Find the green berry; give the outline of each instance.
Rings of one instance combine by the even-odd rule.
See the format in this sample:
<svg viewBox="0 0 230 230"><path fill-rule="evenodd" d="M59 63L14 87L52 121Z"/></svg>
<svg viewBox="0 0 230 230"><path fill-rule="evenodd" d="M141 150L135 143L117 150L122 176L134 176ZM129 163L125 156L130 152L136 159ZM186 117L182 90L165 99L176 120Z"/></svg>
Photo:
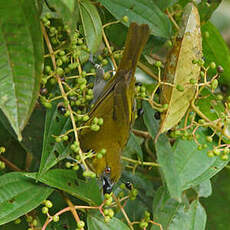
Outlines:
<svg viewBox="0 0 230 230"><path fill-rule="evenodd" d="M201 78L202 77L206 76L205 75L205 74L202 70L200 73Z"/></svg>
<svg viewBox="0 0 230 230"><path fill-rule="evenodd" d="M84 115L82 119L84 121L88 121L89 120L89 116L88 115Z"/></svg>
<svg viewBox="0 0 230 230"><path fill-rule="evenodd" d="M213 153L217 156L221 155L219 154L221 153L219 149L215 148L214 150L213 148Z"/></svg>
<svg viewBox="0 0 230 230"><path fill-rule="evenodd" d="M211 62L210 64L210 68L213 69L217 68L216 67L216 63L215 62Z"/></svg>
<svg viewBox="0 0 230 230"><path fill-rule="evenodd" d="M75 171L78 171L80 167L79 166L78 164L75 164L72 169Z"/></svg>
<svg viewBox="0 0 230 230"><path fill-rule="evenodd" d="M229 156L225 154L224 153L221 157L222 160L227 161L229 158Z"/></svg>
<svg viewBox="0 0 230 230"><path fill-rule="evenodd" d="M108 215L111 219L114 215L114 211L111 209L109 209L108 211Z"/></svg>
<svg viewBox="0 0 230 230"><path fill-rule="evenodd" d="M95 124L92 124L90 127L91 130L94 131L99 131L100 130L100 126Z"/></svg>
<svg viewBox="0 0 230 230"><path fill-rule="evenodd" d="M229 154L230 150L228 147L224 148L223 154L224 153L225 154Z"/></svg>
<svg viewBox="0 0 230 230"><path fill-rule="evenodd" d="M106 149L103 149L99 152L103 155L107 154L106 153Z"/></svg>
<svg viewBox="0 0 230 230"><path fill-rule="evenodd" d="M214 79L211 84L212 91L213 90L215 90L218 86L218 80L216 79Z"/></svg>
<svg viewBox="0 0 230 230"><path fill-rule="evenodd" d="M89 177L90 175L90 171L86 170L88 171L84 171L83 174L84 177Z"/></svg>
<svg viewBox="0 0 230 230"><path fill-rule="evenodd" d="M69 162L66 162L65 164L66 168L69 168L73 165Z"/></svg>
<svg viewBox="0 0 230 230"><path fill-rule="evenodd" d="M143 221L141 221L139 225L141 229L142 228L143 229L147 227L148 225L148 223Z"/></svg>
<svg viewBox="0 0 230 230"><path fill-rule="evenodd" d="M223 96L219 94L217 96L217 100L222 101L223 100Z"/></svg>
<svg viewBox="0 0 230 230"><path fill-rule="evenodd" d="M162 65L161 61L156 61L155 64L156 67L161 67Z"/></svg>
<svg viewBox="0 0 230 230"><path fill-rule="evenodd" d="M102 124L103 126L103 118L99 118L97 124L101 126Z"/></svg>
<svg viewBox="0 0 230 230"><path fill-rule="evenodd" d="M205 38L209 38L209 32L207 31L206 30L204 34Z"/></svg>
<svg viewBox="0 0 230 230"><path fill-rule="evenodd" d="M62 137L63 141L66 141L70 138L66 135Z"/></svg>
<svg viewBox="0 0 230 230"><path fill-rule="evenodd" d="M193 85L197 83L197 80L192 78L191 80L190 78L190 84L194 84Z"/></svg>
<svg viewBox="0 0 230 230"><path fill-rule="evenodd" d="M102 159L103 157L104 156L100 153L99 153L95 156L99 159Z"/></svg>
<svg viewBox="0 0 230 230"><path fill-rule="evenodd" d="M58 75L62 75L64 72L63 68L59 67L56 69L56 71Z"/></svg>
<svg viewBox="0 0 230 230"><path fill-rule="evenodd" d="M30 223L31 223L33 219L32 216L27 216L26 219L27 222Z"/></svg>
<svg viewBox="0 0 230 230"><path fill-rule="evenodd" d="M111 196L110 198L109 198L105 201L105 205L108 206L110 206L111 205L113 200Z"/></svg>
<svg viewBox="0 0 230 230"><path fill-rule="evenodd" d="M66 117L70 116L70 111L65 111L67 112L63 115Z"/></svg>
<svg viewBox="0 0 230 230"><path fill-rule="evenodd" d="M38 222L35 218L32 222L33 227L34 226L37 226Z"/></svg>
<svg viewBox="0 0 230 230"><path fill-rule="evenodd" d="M44 102L43 105L48 109L52 108L52 104L48 102Z"/></svg>
<svg viewBox="0 0 230 230"><path fill-rule="evenodd" d="M1 146L0 149L0 154L5 152L6 151L5 147Z"/></svg>
<svg viewBox="0 0 230 230"><path fill-rule="evenodd" d="M128 23L129 19L128 16L123 16L122 20L126 23Z"/></svg>
<svg viewBox="0 0 230 230"><path fill-rule="evenodd" d="M212 141L213 143L213 138L211 136L207 136L206 139L207 141L211 143Z"/></svg>
<svg viewBox="0 0 230 230"><path fill-rule="evenodd" d="M56 66L61 66L63 63L61 59L57 59L56 64L58 65Z"/></svg>
<svg viewBox="0 0 230 230"><path fill-rule="evenodd" d="M205 124L205 120L203 119L199 119L198 122L200 124Z"/></svg>
<svg viewBox="0 0 230 230"><path fill-rule="evenodd" d="M183 92L184 91L184 87L182 85L178 84L176 87L176 88L179 92Z"/></svg>
<svg viewBox="0 0 230 230"><path fill-rule="evenodd" d="M53 205L51 201L50 200L46 200L45 202L45 206L48 208L51 208Z"/></svg>
<svg viewBox="0 0 230 230"><path fill-rule="evenodd" d="M200 150L204 149L203 148L203 146L202 145L198 145L197 149Z"/></svg>
<svg viewBox="0 0 230 230"><path fill-rule="evenodd" d="M204 149L208 147L208 145L207 144L203 144L202 147L202 149Z"/></svg>
<svg viewBox="0 0 230 230"><path fill-rule="evenodd" d="M85 224L85 222L83 221L79 221L77 224L77 226L79 229L84 228Z"/></svg>
<svg viewBox="0 0 230 230"><path fill-rule="evenodd" d="M104 222L107 223L109 223L111 219L109 216L105 216L104 218Z"/></svg>
<svg viewBox="0 0 230 230"><path fill-rule="evenodd" d="M1 170L5 169L6 165L5 166L5 162L1 161L0 162L0 168Z"/></svg>
<svg viewBox="0 0 230 230"><path fill-rule="evenodd" d="M98 124L98 118L96 117L95 116L92 122L94 124Z"/></svg>
<svg viewBox="0 0 230 230"><path fill-rule="evenodd" d="M101 66L106 66L108 64L108 60L107 59L103 59L101 63L103 65Z"/></svg>
<svg viewBox="0 0 230 230"><path fill-rule="evenodd" d="M55 140L57 143L61 142L62 140L62 138L60 137L56 137Z"/></svg>
<svg viewBox="0 0 230 230"><path fill-rule="evenodd" d="M55 215L52 217L52 218L54 222L58 222L59 220L59 216Z"/></svg>
<svg viewBox="0 0 230 230"><path fill-rule="evenodd" d="M208 157L214 157L214 155L213 151L208 151L207 154Z"/></svg>
<svg viewBox="0 0 230 230"><path fill-rule="evenodd" d="M16 224L20 224L21 223L21 219L19 218L15 220L14 223Z"/></svg>

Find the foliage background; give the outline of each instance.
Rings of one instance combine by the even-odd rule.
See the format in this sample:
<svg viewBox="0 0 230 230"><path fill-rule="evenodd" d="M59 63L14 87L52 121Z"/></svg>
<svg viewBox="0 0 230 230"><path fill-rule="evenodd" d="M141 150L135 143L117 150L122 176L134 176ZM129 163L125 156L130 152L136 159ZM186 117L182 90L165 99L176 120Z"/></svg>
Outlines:
<svg viewBox="0 0 230 230"><path fill-rule="evenodd" d="M99 207L103 199L98 185L95 179L86 180L81 176L82 172L76 172L65 168L64 164L70 151L69 147L61 143L54 143L52 134L59 135L71 127L68 118L60 115L54 102L51 109L44 108L41 104L36 103L40 80L45 76L41 74L48 61L43 59L44 53L47 54L47 46L43 43L39 17L42 18L49 10L43 1L17 1L9 0L0 2L0 51L1 55L0 64L0 106L1 110L0 119L0 146L6 147L6 152L0 155L0 159L7 167L1 171L0 184L0 229L15 229L14 219L27 214L17 226L17 230L32 227L26 220L31 215L39 224L31 229L41 229L47 217L41 212L43 200L48 199L52 201L54 206L50 210L52 215L68 206L68 199L76 205ZM210 135L210 129L204 128L199 130L200 137L199 142L208 146L200 152L194 141L177 137L172 147L166 135L161 135L155 147L153 141L132 135L124 152L124 156L135 161L138 167L134 176L131 170L126 168L120 182L115 189L116 197L121 191L130 198L134 194L128 190L119 188L122 181L130 181L139 192L135 200L129 198L124 209L131 221L145 222L144 210L151 213L151 220L161 224L164 229L228 229L229 197L230 190L228 161L223 161L218 157L210 158L205 154L217 144L218 138L214 139L212 143L207 142L206 136ZM57 9L55 14L50 12L57 20L57 25L62 20L72 34L76 23L81 24L80 29L91 52L96 52L101 40L101 24L122 18L129 1L123 1L125 6L118 5L121 1L112 1L119 6L103 0L99 2L109 10L97 8L89 1L61 1L49 0L49 4ZM217 93L222 94L225 99L229 95L230 73L230 58L229 49L221 39L217 27L221 32L229 48L230 40L230 32L229 17L230 1L223 1L217 9L207 11L201 8L202 31L208 30L212 36L207 39L203 35L203 44L206 54L205 61L208 65L212 61L224 67L224 72L221 76L220 83ZM137 15L127 14L130 19L145 20L153 27L153 34L143 53L148 56L150 48L158 55L165 59L170 48L167 44L167 40L175 33L175 29L164 12L167 7L173 7L176 2L183 6L189 1L149 1L139 0L144 4L148 5L154 11L155 19L137 11ZM80 218L86 222L88 229L129 229L120 207L113 208L115 215L107 225L97 209L91 212L79 211ZM153 139L157 133L159 122L153 117L156 111L152 109L149 103L143 102L143 115L138 118L135 124L135 128L147 132ZM121 49L125 39L128 23L123 22L109 27L105 30L109 42L115 46L117 50ZM76 229L76 224L70 212L61 215L58 223L52 222L46 229ZM155 83L147 74L138 69L142 78L138 78L150 93ZM83 52L79 58L83 67L87 69L88 52ZM157 162L162 168L141 166L141 161L155 163ZM141 61L153 69L153 73L157 74L157 68L142 57ZM212 117L207 107L210 101L203 101L204 108L203 112L208 116ZM148 229L154 230L160 227L149 223ZM222 112L223 102L216 110L218 114ZM155 27L153 21L161 17L159 24ZM211 5L217 6L220 1L213 1ZM55 119L61 119L59 125L55 125ZM212 13L211 21L215 27L207 22ZM57 190L66 191L64 196ZM20 169L24 172L10 173ZM124 168L129 164L124 160ZM36 171L40 174L37 181ZM25 83L20 80L22 75ZM64 39L69 39L68 33ZM21 143L17 140L23 137ZM148 152L154 153L149 157ZM138 223L135 228L140 229ZM183 157L188 153L188 158Z"/></svg>

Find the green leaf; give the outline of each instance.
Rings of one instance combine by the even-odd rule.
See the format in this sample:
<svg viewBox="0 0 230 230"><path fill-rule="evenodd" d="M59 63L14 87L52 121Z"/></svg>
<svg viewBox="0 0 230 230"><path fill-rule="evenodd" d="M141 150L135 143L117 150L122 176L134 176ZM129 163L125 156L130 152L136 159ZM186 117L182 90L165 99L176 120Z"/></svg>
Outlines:
<svg viewBox="0 0 230 230"><path fill-rule="evenodd" d="M159 127L159 123L154 117L154 113L157 112L153 110L151 106L148 102L145 101L141 104L143 105L144 113L143 117L144 121L145 124L147 128L153 139L156 137Z"/></svg>
<svg viewBox="0 0 230 230"><path fill-rule="evenodd" d="M141 146L141 142L143 142L143 139L141 138L139 138L132 133L131 133L127 144L123 152L123 155L125 151L126 152L130 155L132 154L136 154L138 158L142 161L143 161L143 154L140 144Z"/></svg>
<svg viewBox="0 0 230 230"><path fill-rule="evenodd" d="M211 158L207 156L207 151L213 148L212 144L206 141L206 134L202 131L197 130L197 134L200 136L199 141L202 144L206 144L209 146L207 148L202 150L203 151L198 150L196 143L193 141L178 139L171 148L168 141L166 137L161 135L156 145L157 155L159 164L166 182L171 197L175 199L180 200L180 195L182 191L190 188L196 186L212 177L222 169L224 168L228 161L222 161L219 157L215 157Z"/></svg>
<svg viewBox="0 0 230 230"><path fill-rule="evenodd" d="M208 64L214 61L218 67L218 65L221 65L224 69L224 71L220 76L219 80L223 83L230 85L230 54L229 49L226 44L220 33L217 29L211 22L208 22L201 27L202 32L203 44L203 51L205 59L205 62ZM211 74L213 75L217 72L214 70L209 70L210 75Z"/></svg>
<svg viewBox="0 0 230 230"><path fill-rule="evenodd" d="M206 214L204 209L201 205L198 200L193 201L190 205L182 203L179 203L171 198L170 197L166 189L162 187L158 191L155 197L153 205L153 211L154 215L153 220L158 223L162 225L163 229L174 230L204 230L206 221ZM151 230L159 230L159 226L153 224Z"/></svg>
<svg viewBox="0 0 230 230"><path fill-rule="evenodd" d="M177 177L179 177L181 181L183 190L190 188L199 184L209 179L217 173L222 169L223 169L228 162L222 160L218 157L214 157L212 158L207 156L207 151L213 149L213 144L206 141L206 132L197 130L197 134L201 137L198 139L200 144L207 144L208 146L207 148L202 150L203 151L198 150L197 145L194 141L181 140L181 139L177 140L173 147L173 151L174 165L177 171Z"/></svg>
<svg viewBox="0 0 230 230"><path fill-rule="evenodd" d="M223 0L211 0L213 1L206 0L202 0L198 5L199 12L201 20L201 22L205 22L209 20L213 13L222 1Z"/></svg>
<svg viewBox="0 0 230 230"><path fill-rule="evenodd" d="M46 186L42 186L41 184L37 183L33 180L24 176L23 173L15 172L11 172L13 173L8 173L0 177L0 225L4 224L13 220L27 213L35 208L41 204L53 191L53 189Z"/></svg>
<svg viewBox="0 0 230 230"><path fill-rule="evenodd" d="M165 68L165 73L162 81L173 84L175 87L168 85L163 85L161 93L161 104L168 104L168 108L161 115L161 121L159 133L162 133L170 129L177 124L182 118L186 112L195 94L196 86L191 84L190 80L198 81L200 74L200 66L193 64L193 60L197 60L201 59L202 55L200 24L199 14L197 9L193 3L189 3L185 8L182 20L182 25L179 34L169 55L167 61Z"/></svg>
<svg viewBox="0 0 230 230"><path fill-rule="evenodd" d="M127 26L131 22L136 22L140 24L148 24L153 35L166 38L169 38L171 33L171 26L170 22L168 18L156 5L152 0L129 0L125 1L121 0L115 0L111 1L105 0L99 0L116 19L121 20L124 16L128 16L129 20L129 23L127 23L122 20L121 22Z"/></svg>
<svg viewBox="0 0 230 230"><path fill-rule="evenodd" d="M66 117L58 112L58 102L56 102L52 104L52 108L47 110L46 116L45 127L43 142L43 145L41 161L38 175L40 176L45 173L45 172L56 164L61 160L65 158L69 155L70 151L70 145L68 144L64 144L63 141L58 143L55 141L55 137L53 136L58 136L65 133L70 129L71 129L71 124L70 119Z"/></svg>
<svg viewBox="0 0 230 230"><path fill-rule="evenodd" d="M86 40L88 47L92 53L95 53L98 49L99 48L102 41L102 25L100 17L96 8L91 2L87 0L88 1L80 1L80 13L83 27Z"/></svg>
<svg viewBox="0 0 230 230"><path fill-rule="evenodd" d="M207 211L208 220L207 223L207 229L210 230L225 230L228 228L229 224L229 215L230 193L230 185L229 180L230 176L230 172L228 168L227 168L221 172L213 178L212 182L213 186L213 195L205 199L202 199L201 201Z"/></svg>
<svg viewBox="0 0 230 230"><path fill-rule="evenodd" d="M76 27L76 23L78 22L79 16L79 8L78 4L76 0L49 0L48 2L50 7L54 8L55 9L58 16L62 19L64 24L68 26L70 30L70 34L72 34L74 31Z"/></svg>
<svg viewBox="0 0 230 230"><path fill-rule="evenodd" d="M74 170L60 169L53 169L55 170L50 170L43 175L38 178L39 181L48 185L52 187L60 189L92 205L98 205L102 203L101 193L97 182L96 179L93 179L86 181L81 180L77 178L77 174ZM31 178L36 178L37 174L25 174L28 176L33 177Z"/></svg>
<svg viewBox="0 0 230 230"><path fill-rule="evenodd" d="M112 218L109 223L105 223L104 220L105 219L101 216L100 216L94 212L92 213L90 213L87 218L88 230L119 230L129 230L129 227L125 224L115 217Z"/></svg>
<svg viewBox="0 0 230 230"><path fill-rule="evenodd" d="M162 10L164 10L169 7L176 3L178 0L153 0L158 7Z"/></svg>
<svg viewBox="0 0 230 230"><path fill-rule="evenodd" d="M169 191L172 198L177 199L175 200L181 201L182 185L180 179L176 170L174 158L172 149L168 140L166 136L165 135L160 135L156 144L157 157L157 161L160 165L160 169L161 169Z"/></svg>
<svg viewBox="0 0 230 230"><path fill-rule="evenodd" d="M26 124L34 107L38 95L40 79L41 78L43 58L43 44L39 19L34 1L26 1L24 0L20 1L9 0L9 1L0 3L0 53L0 107L9 121L14 130L17 135L19 140L21 140L21 132Z"/></svg>
<svg viewBox="0 0 230 230"><path fill-rule="evenodd" d="M211 92L211 90L207 89L203 89L201 93L201 97L197 102L197 106L198 106L200 111L211 120L215 120L219 118L221 113L225 111L225 108L222 102L222 101L217 100L217 99L216 95Z"/></svg>
<svg viewBox="0 0 230 230"><path fill-rule="evenodd" d="M211 181L209 180L207 180L198 185L193 188L197 193L199 197L205 197L205 198L210 196L212 193L212 188Z"/></svg>

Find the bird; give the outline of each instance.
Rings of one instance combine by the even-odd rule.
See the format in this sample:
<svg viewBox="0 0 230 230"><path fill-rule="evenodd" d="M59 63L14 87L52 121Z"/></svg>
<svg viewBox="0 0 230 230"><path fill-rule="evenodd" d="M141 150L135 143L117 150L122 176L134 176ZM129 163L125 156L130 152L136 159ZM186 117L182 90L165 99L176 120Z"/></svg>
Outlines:
<svg viewBox="0 0 230 230"><path fill-rule="evenodd" d="M103 193L111 193L113 186L119 179L122 171L121 162L121 155L123 150L127 143L132 125L134 123L135 111L135 76L134 76L137 64L143 49L148 39L150 31L149 26L146 24L137 25L139 24L132 22L129 27L125 44L124 52L119 65L115 74L104 87L91 110L89 112L89 120L84 124L88 127L95 117L99 118L103 118L103 124L98 131L94 131L89 128L85 128L80 131L79 136L80 145L83 151L85 152L90 150L96 153L101 151L102 149L106 149L106 153L100 160L96 157L86 161L91 170L95 172L97 176L101 178L103 186Z"/></svg>

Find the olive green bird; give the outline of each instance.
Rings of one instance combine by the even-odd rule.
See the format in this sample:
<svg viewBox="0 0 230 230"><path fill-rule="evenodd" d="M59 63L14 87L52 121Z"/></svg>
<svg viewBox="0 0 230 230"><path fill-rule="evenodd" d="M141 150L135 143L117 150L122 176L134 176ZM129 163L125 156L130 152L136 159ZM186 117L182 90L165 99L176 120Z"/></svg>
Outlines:
<svg viewBox="0 0 230 230"><path fill-rule="evenodd" d="M131 127L134 121L134 111L135 77L134 77L136 66L144 46L148 39L149 35L149 28L147 24L138 25L135 23L131 23L128 32L123 55L115 75L105 86L90 112L89 113L90 118L85 125L90 125L91 121L96 117L99 118L103 118L103 124L99 131L95 132L89 128L81 130L79 136L81 148L85 151L92 150L96 152L106 149L106 153L102 159L94 158L88 163L90 168L103 180L103 189L104 193L110 193L112 189L113 184L118 181L121 173L121 165L120 160L122 151L126 144L128 139Z"/></svg>

